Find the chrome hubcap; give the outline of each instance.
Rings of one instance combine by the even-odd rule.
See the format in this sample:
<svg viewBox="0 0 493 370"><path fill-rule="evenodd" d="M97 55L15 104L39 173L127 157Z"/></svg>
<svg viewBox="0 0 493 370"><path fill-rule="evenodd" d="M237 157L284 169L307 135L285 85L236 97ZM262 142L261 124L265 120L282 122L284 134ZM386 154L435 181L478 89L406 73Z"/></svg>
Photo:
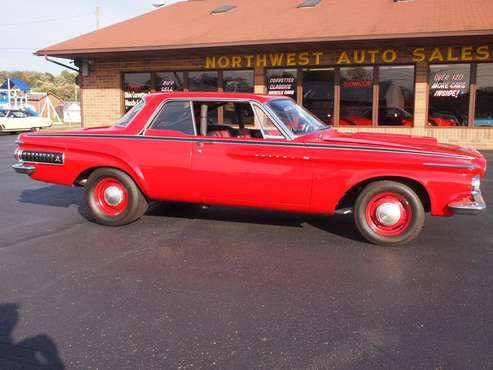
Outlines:
<svg viewBox="0 0 493 370"><path fill-rule="evenodd" d="M376 216L379 223L385 226L391 226L397 224L400 219L402 215L401 210L398 204L388 202L380 205L376 210Z"/></svg>
<svg viewBox="0 0 493 370"><path fill-rule="evenodd" d="M104 196L105 200L109 205L114 206L118 206L123 200L124 195L122 190L115 186L109 186L108 188L104 190Z"/></svg>

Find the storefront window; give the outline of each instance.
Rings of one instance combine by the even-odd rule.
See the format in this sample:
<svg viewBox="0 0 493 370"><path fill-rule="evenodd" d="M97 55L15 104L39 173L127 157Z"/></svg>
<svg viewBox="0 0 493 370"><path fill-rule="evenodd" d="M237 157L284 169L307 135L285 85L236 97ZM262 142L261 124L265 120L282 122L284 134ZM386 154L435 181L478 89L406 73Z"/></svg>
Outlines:
<svg viewBox="0 0 493 370"><path fill-rule="evenodd" d="M125 73L124 76L124 98L125 112L129 111L132 107L136 105L145 95L151 92L152 88L151 77L151 73Z"/></svg>
<svg viewBox="0 0 493 370"><path fill-rule="evenodd" d="M275 95L288 96L296 101L297 97L297 69L268 69L266 74L267 78L267 89L269 95Z"/></svg>
<svg viewBox="0 0 493 370"><path fill-rule="evenodd" d="M493 127L493 63L486 64L477 64L477 91L476 100L475 119L474 123L476 127Z"/></svg>
<svg viewBox="0 0 493 370"><path fill-rule="evenodd" d="M155 90L164 92L183 91L184 87L184 72L160 72L155 74Z"/></svg>
<svg viewBox="0 0 493 370"><path fill-rule="evenodd" d="M239 92L254 93L254 70L233 70L231 71L223 71L223 79L224 85L223 87L225 92Z"/></svg>
<svg viewBox="0 0 493 370"><path fill-rule="evenodd" d="M468 126L469 101L470 69L470 64L456 64L454 65L434 65L430 66L429 82L430 89L429 108L428 120L430 126Z"/></svg>
<svg viewBox="0 0 493 370"><path fill-rule="evenodd" d="M188 77L189 75L189 91L218 91L218 71L207 71L205 72L189 72Z"/></svg>
<svg viewBox="0 0 493 370"><path fill-rule="evenodd" d="M379 98L378 125L383 126L406 126L411 127L413 124L414 102L414 66L383 66L379 68Z"/></svg>
<svg viewBox="0 0 493 370"><path fill-rule="evenodd" d="M340 111L340 125L347 126L372 126L373 84L373 67L344 67L340 69L341 81L340 92L341 90Z"/></svg>
<svg viewBox="0 0 493 370"><path fill-rule="evenodd" d="M334 101L334 88L335 72L334 68L328 68L326 69L307 69L303 71L303 105L323 122L332 125L333 123Z"/></svg>

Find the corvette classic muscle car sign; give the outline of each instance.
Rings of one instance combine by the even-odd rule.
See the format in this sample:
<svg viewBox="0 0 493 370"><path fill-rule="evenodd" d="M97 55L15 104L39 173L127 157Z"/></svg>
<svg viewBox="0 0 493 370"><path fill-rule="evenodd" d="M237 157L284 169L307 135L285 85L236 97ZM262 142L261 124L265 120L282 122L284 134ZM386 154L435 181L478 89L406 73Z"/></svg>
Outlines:
<svg viewBox="0 0 493 370"><path fill-rule="evenodd" d="M486 208L480 190L480 183L485 173L486 161L480 153L472 149L440 144L433 138L361 133L343 134L327 126L288 98L248 94L186 93L157 93L146 96L112 127L45 133L27 133L19 136L14 169L36 180L72 186L84 186L89 217L103 225L124 225L137 220L145 213L150 201L180 201L271 209L329 215L336 213L353 214L356 227L368 241L381 245L401 245L414 239L421 232L427 212L433 216L450 216L454 214L477 214Z"/></svg>

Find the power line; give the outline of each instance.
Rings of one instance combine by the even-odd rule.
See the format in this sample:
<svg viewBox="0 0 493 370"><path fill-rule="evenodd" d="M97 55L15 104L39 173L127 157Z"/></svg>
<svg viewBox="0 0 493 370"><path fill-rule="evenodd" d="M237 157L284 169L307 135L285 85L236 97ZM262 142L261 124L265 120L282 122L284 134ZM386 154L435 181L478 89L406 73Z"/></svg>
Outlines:
<svg viewBox="0 0 493 370"><path fill-rule="evenodd" d="M61 18L56 18L41 20L34 21L30 21L15 23L0 24L0 27L9 26L17 26L35 24L58 22L68 20L85 17L91 16L94 14L90 13L86 14L74 16L68 16Z"/></svg>

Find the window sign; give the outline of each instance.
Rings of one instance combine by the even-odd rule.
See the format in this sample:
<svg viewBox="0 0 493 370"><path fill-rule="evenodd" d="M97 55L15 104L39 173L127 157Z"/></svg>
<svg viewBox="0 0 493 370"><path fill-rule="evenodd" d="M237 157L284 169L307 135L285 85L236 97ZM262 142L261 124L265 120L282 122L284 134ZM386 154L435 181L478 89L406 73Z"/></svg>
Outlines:
<svg viewBox="0 0 493 370"><path fill-rule="evenodd" d="M151 92L152 88L151 79L151 73L125 73L124 76L124 96L125 112L129 111L132 107L136 105L144 96Z"/></svg>
<svg viewBox="0 0 493 370"><path fill-rule="evenodd" d="M267 84L268 94L271 95L288 96L296 100L297 92L297 69L271 69L267 71Z"/></svg>
<svg viewBox="0 0 493 370"><path fill-rule="evenodd" d="M353 126L372 126L373 84L373 67L342 67L340 71L341 78L340 125Z"/></svg>
<svg viewBox="0 0 493 370"><path fill-rule="evenodd" d="M469 100L470 74L470 64L455 64L453 65L431 65L429 77L430 94L429 103L429 113L428 118L430 126L468 126Z"/></svg>
<svg viewBox="0 0 493 370"><path fill-rule="evenodd" d="M184 87L184 72L162 72L156 73L155 80L155 90L158 91L164 92L183 91Z"/></svg>

